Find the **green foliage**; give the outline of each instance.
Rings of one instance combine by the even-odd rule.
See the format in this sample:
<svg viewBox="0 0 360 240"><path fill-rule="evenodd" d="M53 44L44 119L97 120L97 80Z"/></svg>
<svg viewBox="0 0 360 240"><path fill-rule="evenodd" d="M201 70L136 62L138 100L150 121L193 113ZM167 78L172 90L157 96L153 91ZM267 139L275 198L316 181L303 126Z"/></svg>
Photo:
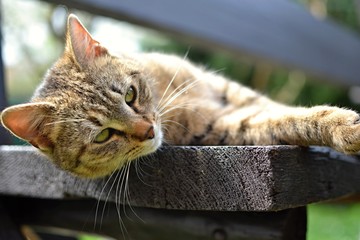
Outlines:
<svg viewBox="0 0 360 240"><path fill-rule="evenodd" d="M328 15L337 22L355 31L360 32L360 23L358 14L356 10L356 2L353 0L329 0L326 2L328 13Z"/></svg>
<svg viewBox="0 0 360 240"><path fill-rule="evenodd" d="M337 205L323 204L317 204L315 205L310 205L308 208L308 227L307 240L313 240L356 240L360 239L360 204Z"/></svg>
<svg viewBox="0 0 360 240"><path fill-rule="evenodd" d="M79 235L78 240L105 240L109 238L106 238L97 236L87 235L86 236L85 234L80 236Z"/></svg>
<svg viewBox="0 0 360 240"><path fill-rule="evenodd" d="M306 75L295 70L289 70L276 66L260 63L252 59L244 58L240 58L234 59L231 55L221 52L211 51L195 47L190 47L173 39L166 41L143 41L143 47L144 51L155 50L174 53L184 56L187 52L189 59L206 67L227 76L248 86L252 87L278 101L290 104L311 106L309 105L325 104L349 107L356 110L360 110L360 107L352 102L348 95L348 88L328 83L325 79L320 79L314 76ZM357 14L354 0L292 0L302 4L316 14L316 11L321 12L329 19L338 23L346 28L360 32L360 19Z"/></svg>

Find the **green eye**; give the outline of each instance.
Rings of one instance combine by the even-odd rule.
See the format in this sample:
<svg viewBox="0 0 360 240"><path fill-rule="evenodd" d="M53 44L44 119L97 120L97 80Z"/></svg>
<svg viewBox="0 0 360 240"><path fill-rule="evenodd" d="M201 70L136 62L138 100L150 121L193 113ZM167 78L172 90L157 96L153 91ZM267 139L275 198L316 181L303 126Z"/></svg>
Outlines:
<svg viewBox="0 0 360 240"><path fill-rule="evenodd" d="M112 135L112 130L111 132L110 128L107 128L103 130L95 137L94 142L97 143L103 143L110 139L110 138Z"/></svg>
<svg viewBox="0 0 360 240"><path fill-rule="evenodd" d="M127 92L125 96L125 102L129 105L133 103L135 101L136 95L134 87L130 87Z"/></svg>

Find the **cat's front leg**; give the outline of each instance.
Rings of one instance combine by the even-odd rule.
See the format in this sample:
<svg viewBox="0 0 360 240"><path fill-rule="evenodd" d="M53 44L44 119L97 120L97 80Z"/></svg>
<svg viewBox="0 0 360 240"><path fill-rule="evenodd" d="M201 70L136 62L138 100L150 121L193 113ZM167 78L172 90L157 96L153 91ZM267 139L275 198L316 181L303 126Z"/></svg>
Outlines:
<svg viewBox="0 0 360 240"><path fill-rule="evenodd" d="M335 107L329 107L319 106L314 108L311 110L316 112L314 114L315 120L318 115L319 122L323 128L322 131L324 135L329 134L328 145L341 152L352 154L360 151L360 119L359 114L351 110L343 109Z"/></svg>
<svg viewBox="0 0 360 240"><path fill-rule="evenodd" d="M280 143L287 143L307 146L310 145L320 145L329 146L341 152L351 154L356 153L360 151L360 119L359 114L351 110L336 107L324 106L318 106L310 108L290 108L284 109L284 113L277 117L271 117L267 123L268 134L272 135L271 139L279 142Z"/></svg>

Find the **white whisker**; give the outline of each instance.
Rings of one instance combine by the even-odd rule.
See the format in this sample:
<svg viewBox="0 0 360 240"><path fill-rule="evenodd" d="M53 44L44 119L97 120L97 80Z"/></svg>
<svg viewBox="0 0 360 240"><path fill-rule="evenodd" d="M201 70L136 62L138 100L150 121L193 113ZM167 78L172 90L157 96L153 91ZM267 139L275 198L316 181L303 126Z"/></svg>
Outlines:
<svg viewBox="0 0 360 240"><path fill-rule="evenodd" d="M176 71L168 85L163 94L160 100L159 101L157 106L156 108L157 110L160 105L164 97L172 84L176 78L179 72L183 65L183 64L189 53L190 49L188 49L183 58L183 63L180 65L179 66Z"/></svg>
<svg viewBox="0 0 360 240"><path fill-rule="evenodd" d="M184 126L184 125L172 120L165 120L164 123L172 123L177 125L181 127L188 132L190 132L190 130Z"/></svg>
<svg viewBox="0 0 360 240"><path fill-rule="evenodd" d="M140 218L136 212L134 210L131 205L131 200L129 188L129 181L128 183L129 178L130 166L131 162L129 161L127 165L127 170L125 184L124 194L126 201L127 199L128 205L129 207L132 212L140 221L145 222L142 218Z"/></svg>
<svg viewBox="0 0 360 240"><path fill-rule="evenodd" d="M161 114L162 111L173 102L180 96L190 89L194 87L199 81L202 81L199 79L196 80L187 85L175 94L168 100L166 102L159 110L158 108L158 112Z"/></svg>
<svg viewBox="0 0 360 240"><path fill-rule="evenodd" d="M113 171L105 183L104 186L103 186L97 201L95 213L94 228L95 229L96 229L96 225L98 216L99 207L101 199L101 197L103 194L105 190L108 183L109 183L113 176L117 171L116 169L115 171ZM106 202L108 200L106 200L104 204L104 208L105 208ZM108 192L108 194L106 198L106 199L108 198L109 194ZM112 186L109 191L110 193L111 191ZM101 221L102 223L102 218ZM101 223L100 226L102 225Z"/></svg>
<svg viewBox="0 0 360 240"><path fill-rule="evenodd" d="M128 232L126 227L121 217L121 207L120 209L121 201L121 195L123 183L123 178L125 174L125 168L121 168L121 172L117 181L115 197L115 200L116 210L118 214L119 227L120 227L123 236L125 239L125 234L128 235ZM126 216L126 211L125 214Z"/></svg>
<svg viewBox="0 0 360 240"><path fill-rule="evenodd" d="M164 99L163 103L159 104L156 109L160 109L164 106L163 105L167 103L170 98L183 88L184 88L184 85L189 84L187 83L194 81L191 79L189 79L185 81L175 88L166 98L167 99Z"/></svg>
<svg viewBox="0 0 360 240"><path fill-rule="evenodd" d="M142 179L144 176L145 175L150 175L144 171L140 165L140 159L134 161L135 166L135 170L138 178L144 185L151 187L154 187L152 186L147 183ZM148 158L148 156L144 156L147 158Z"/></svg>
<svg viewBox="0 0 360 240"><path fill-rule="evenodd" d="M196 112L193 108L189 108L192 107L197 106L196 104L186 103L182 103L184 104L175 105L166 109L166 110L160 113L159 116L161 117L166 114L175 110L180 109L185 109Z"/></svg>
<svg viewBox="0 0 360 240"><path fill-rule="evenodd" d="M100 222L100 225L102 225L102 222L104 217L106 205L108 201L110 195L115 184L117 178L118 178L120 171L114 171L114 173L116 173L115 179L114 179L108 192L104 201L104 205L102 211ZM110 179L113 177L109 178Z"/></svg>
<svg viewBox="0 0 360 240"><path fill-rule="evenodd" d="M125 182L127 172L128 170L128 164L126 164L123 168L123 175L122 173L121 179L119 179L118 185L119 193L116 194L119 199L119 201L117 201L119 205L119 209L120 207L121 204L123 209L124 214L127 219L130 219L126 212L125 206L126 206L125 194L126 186L126 180Z"/></svg>

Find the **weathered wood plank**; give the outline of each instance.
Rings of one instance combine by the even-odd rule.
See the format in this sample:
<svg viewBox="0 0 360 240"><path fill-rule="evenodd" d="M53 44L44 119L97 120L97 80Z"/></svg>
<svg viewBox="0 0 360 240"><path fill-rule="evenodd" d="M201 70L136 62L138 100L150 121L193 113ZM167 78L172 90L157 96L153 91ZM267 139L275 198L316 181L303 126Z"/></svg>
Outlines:
<svg viewBox="0 0 360 240"><path fill-rule="evenodd" d="M305 205L309 203L331 199L354 193L360 192L360 163L358 157L342 155L328 148L313 148L305 149L294 146L266 146L262 147L252 146L204 147L166 147L146 160L139 160L137 171L134 166L130 169L129 182L129 189L130 199L120 194L120 185L116 173L111 179L87 180L77 178L56 168L49 162L29 147L4 146L0 148L0 194L30 196L48 198L88 197L116 202L129 202L132 206L172 209L201 210L246 211L272 211Z"/></svg>
<svg viewBox="0 0 360 240"><path fill-rule="evenodd" d="M101 216L105 202L99 204L94 200L76 200L60 201L39 199L6 197L4 201L8 210L12 210L14 219L23 224L39 226L48 226L107 235L116 239L127 239L146 240L150 239L163 240L195 240L218 239L247 240L296 240L305 239L306 227L306 208L291 209L277 212L256 213L250 212L231 212L168 210L144 208L132 208L120 206L110 202L106 204L105 214ZM95 213L97 204L99 206L97 219L95 221ZM38 230L43 232L47 229L37 227ZM119 213L123 221L120 227Z"/></svg>
<svg viewBox="0 0 360 240"><path fill-rule="evenodd" d="M260 0L256 1L248 0L235 1L231 0L184 0L180 1L174 0L153 0L150 5L147 0L136 0L128 1L106 0L101 1L93 0L44 0L52 3L63 4L71 8L77 8L150 27L175 35L200 46L219 47L233 54L249 55L272 61L288 67L304 70L308 72L342 84L353 85L359 85L360 67L360 40L359 36L331 22L317 20L305 9L293 2L280 0Z"/></svg>

